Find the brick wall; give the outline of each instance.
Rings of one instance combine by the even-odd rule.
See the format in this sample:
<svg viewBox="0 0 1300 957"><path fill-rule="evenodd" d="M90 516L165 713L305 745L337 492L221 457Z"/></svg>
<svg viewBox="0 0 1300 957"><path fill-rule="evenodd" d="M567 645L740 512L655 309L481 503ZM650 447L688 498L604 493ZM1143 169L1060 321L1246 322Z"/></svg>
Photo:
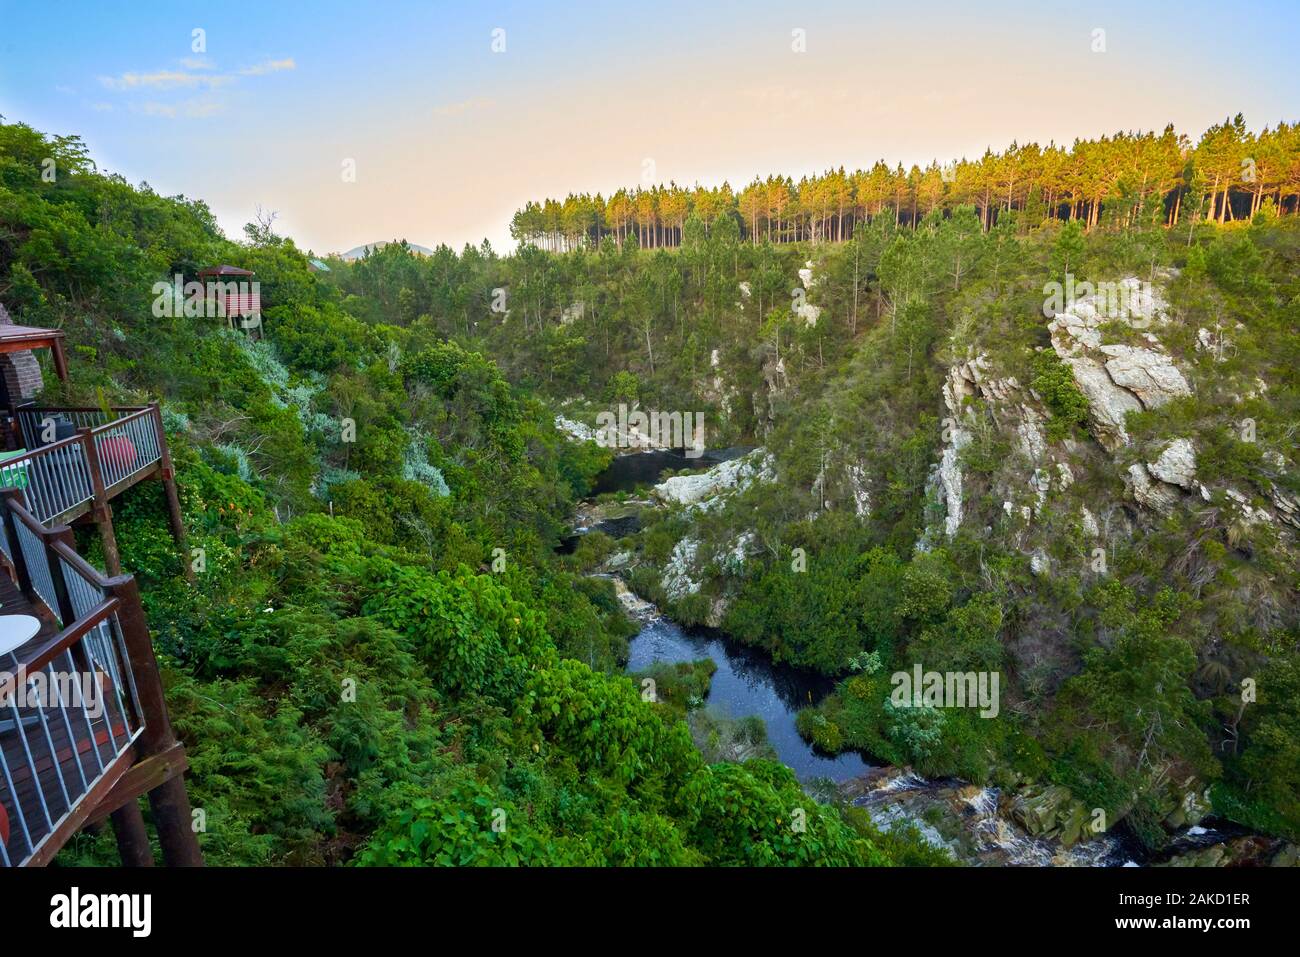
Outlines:
<svg viewBox="0 0 1300 957"><path fill-rule="evenodd" d="M0 374L11 400L15 405L35 397L43 388L43 379L38 361L31 351L23 351L0 354ZM14 325L13 321L4 306L0 303L0 325Z"/></svg>

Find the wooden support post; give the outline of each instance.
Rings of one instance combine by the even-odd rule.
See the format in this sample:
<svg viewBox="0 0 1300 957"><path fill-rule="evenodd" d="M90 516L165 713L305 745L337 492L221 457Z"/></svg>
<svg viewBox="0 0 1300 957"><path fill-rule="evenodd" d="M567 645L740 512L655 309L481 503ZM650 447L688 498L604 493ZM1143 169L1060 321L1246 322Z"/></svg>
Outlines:
<svg viewBox="0 0 1300 957"><path fill-rule="evenodd" d="M138 800L133 800L110 814L122 865L129 867L152 867L155 863L154 856Z"/></svg>
<svg viewBox="0 0 1300 957"><path fill-rule="evenodd" d="M137 744L141 759L165 752L177 743L168 715L159 670L134 579L126 576L110 580L106 590L120 600L117 617L135 680L144 726ZM203 866L202 856L192 824L192 815L183 777L176 775L148 793L165 863L170 866Z"/></svg>
<svg viewBox="0 0 1300 957"><path fill-rule="evenodd" d="M160 453L160 462L159 477L163 485L167 501L169 524L172 536L180 551L183 572L187 580L192 583L196 580L187 544L187 535L177 487L175 480L175 470L170 455L162 420L160 405L156 402L151 404Z"/></svg>
<svg viewBox="0 0 1300 957"><path fill-rule="evenodd" d="M62 382L66 383L68 378L68 370L66 356L62 339L62 332L59 337L51 342L51 347L52 357L56 375Z"/></svg>
<svg viewBox="0 0 1300 957"><path fill-rule="evenodd" d="M108 574L115 577L122 575L121 562L112 522L112 510L108 503L102 472L92 430L86 427L78 430L92 483L93 497L91 513L100 533L104 552L105 567Z"/></svg>

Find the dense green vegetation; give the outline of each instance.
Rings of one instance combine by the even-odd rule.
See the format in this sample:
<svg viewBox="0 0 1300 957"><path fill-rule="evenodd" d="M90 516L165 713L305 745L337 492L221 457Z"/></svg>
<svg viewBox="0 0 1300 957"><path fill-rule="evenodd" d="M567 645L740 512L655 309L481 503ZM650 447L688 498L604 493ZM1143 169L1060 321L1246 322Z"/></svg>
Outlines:
<svg viewBox="0 0 1300 957"><path fill-rule="evenodd" d="M1069 196L1078 216L1024 193L1005 203L921 202L915 216L864 214L819 227L816 244L778 227L771 242L726 205L705 218L688 205L669 249L640 250L635 229L574 235L571 252L441 248L424 258L398 243L314 275L293 243L257 226L238 245L221 238L203 204L159 197L92 171L78 144L0 126L0 297L23 323L64 327L74 348L71 399L163 397L193 538L207 558L196 588L184 584L154 492L141 488L116 508L124 566L140 575L158 645L167 655L173 716L192 752L191 794L210 814L203 848L213 862L882 863L925 859L910 843L876 834L860 811L811 803L786 770L769 762L718 763L680 718L703 681L696 670L653 675L665 693L653 704L620 671L629 627L607 582L577 574L618 548L633 553L632 585L688 623L713 618L738 639L840 679L835 693L799 717L803 734L828 751L858 747L892 763L1014 787L1054 783L1156 847L1188 794L1208 790L1216 813L1264 832L1300 838L1297 683L1300 606L1293 529L1249 519L1228 489L1260 508L1300 492L1295 452L1300 403L1300 227L1266 195L1208 183L1193 163L1163 186ZM720 508L645 510L645 530L620 544L594 539L566 562L551 556L565 517L610 453L561 438L552 420L621 402L704 413L710 446L760 442L775 457L776 479L734 493ZM1133 276L1159 282L1174 318L1158 336L1195 385L1190 395L1127 417L1131 442L1112 456L1092 441L1086 399L1050 346L1043 290L1068 276L1095 281ZM1016 376L1043 407L1046 443L1073 477L1035 500L1029 465L993 402L966 400L963 522L947 537L932 475L952 429L942 395L949 368L979 356L988 378ZM255 270L262 286L266 337L254 340L215 321L151 318L151 283L223 260ZM1001 714L893 707L889 676L920 661L927 669L1001 672ZM1193 439L1206 496L1161 515L1138 506L1125 488L1125 471L1180 436ZM661 573L684 538L697 543L696 592L670 600ZM103 859L108 841L82 838L70 854ZM43 156L59 157L56 183L38 179ZM1198 349L1201 328L1231 346ZM806 831L790 831L793 807L806 811ZM1085 533L1081 505L1103 528Z"/></svg>
<svg viewBox="0 0 1300 957"><path fill-rule="evenodd" d="M610 453L562 440L540 398L509 383L464 331L469 312L451 310L438 321L411 313L408 290L392 304L321 281L292 242L254 224L241 244L222 238L203 203L163 197L97 172L76 139L51 139L19 123L0 127L0 297L19 323L64 328L71 352L72 382L46 390L45 401L162 400L194 555L179 556L168 535L160 489L146 482L113 503L123 565L138 577L164 670L172 719L189 752L191 801L207 815L202 850L212 864L730 864L881 864L933 858L895 838L880 838L862 815L819 804L803 793L788 770L772 763L708 764L691 742L675 686L664 703L649 702L621 671L629 629L609 582L577 576L551 554L571 507ZM225 319L155 318L153 283L224 261L257 271L264 313L263 336L227 329ZM80 834L63 854L70 863L110 862L112 837ZM499 267L499 260L472 252L450 263ZM45 157L56 159L57 179L41 180ZM194 560L196 583L186 583L181 562ZM99 546L85 535L78 546L94 559ZM688 680L697 698L707 682L702 674Z"/></svg>
<svg viewBox="0 0 1300 957"><path fill-rule="evenodd" d="M331 275L347 296L405 304L411 317L496 357L509 378L564 405L566 416L618 401L704 413L712 446L756 441L776 456L777 481L732 496L723 508L642 513L648 527L632 541L631 584L687 622L711 621L775 657L844 678L838 692L800 719L805 735L830 751L852 746L918 770L1016 786L1055 783L1157 847L1189 798L1208 790L1215 812L1271 834L1300 835L1300 804L1283 743L1300 733L1288 698L1300 618L1294 527L1247 513L1300 493L1294 426L1300 419L1300 229L1264 192L1212 172L1254 142L1234 122L1212 131L1137 195L1124 173L1100 194L1057 207L1037 202L1027 180L1009 202L963 207L963 178L913 215L849 201L843 222L793 210L769 239L734 206L687 203L679 228L568 228L520 222L521 234L547 233L559 256L528 247L501 261L481 249L417 259L394 246ZM1172 318L1157 337L1192 383L1192 394L1128 416L1129 445L1112 456L1093 440L1087 399L1050 344L1044 307L1050 282L1117 280L1129 276L1157 285ZM978 397L965 405L964 517L956 537L947 537L932 475L950 427L942 397L947 370L978 355L987 378L1016 377L1040 406L1048 455L1069 467L1072 485L1032 496L1033 471L1001 409ZM969 711L915 712L888 705L889 675L918 661L935 670L998 670L1003 677L1001 717L985 721ZM1162 515L1134 502L1125 471L1180 436L1192 440L1204 496ZM686 537L699 547L693 570L701 589L670 601L660 575ZM1098 168L1142 153L1142 140L1121 139L1087 160ZM1106 335L1140 346L1141 333L1111 322ZM744 535L754 536L743 563L733 555ZM812 229L839 242L796 242ZM494 293L504 291L509 313L492 312ZM1083 508L1103 527L1095 535L1080 521ZM637 245L654 231L660 248L644 252ZM905 208L918 187L900 187ZM1031 556L1052 571L1035 575ZM1277 169L1295 162L1289 146Z"/></svg>

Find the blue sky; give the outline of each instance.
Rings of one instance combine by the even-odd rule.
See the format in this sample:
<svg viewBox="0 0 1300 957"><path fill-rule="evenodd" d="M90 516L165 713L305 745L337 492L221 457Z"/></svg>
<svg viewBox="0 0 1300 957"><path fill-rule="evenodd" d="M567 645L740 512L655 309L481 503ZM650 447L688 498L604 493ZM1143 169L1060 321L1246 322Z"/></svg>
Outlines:
<svg viewBox="0 0 1300 957"><path fill-rule="evenodd" d="M1292 63L1300 15L1294 2L1186 3L1035 2L947 3L600 3L232 2L31 3L0 0L0 114L49 132L81 134L101 167L161 191L205 199L232 236L260 205L279 213L279 229L322 253L395 236L428 245L488 239L505 247L510 214L529 198L639 184L649 159L657 181L742 183L757 175L870 165L877 157L908 163L976 154L1018 140L1058 141L1172 122L1195 138L1206 125L1241 110L1252 127L1300 118L1300 80ZM791 50L795 29L806 31L806 53ZM1092 51L1095 29L1105 29L1106 51ZM204 30L205 52L193 51L195 28ZM496 29L504 30L505 51L491 50ZM349 160L357 172L351 183L340 172Z"/></svg>

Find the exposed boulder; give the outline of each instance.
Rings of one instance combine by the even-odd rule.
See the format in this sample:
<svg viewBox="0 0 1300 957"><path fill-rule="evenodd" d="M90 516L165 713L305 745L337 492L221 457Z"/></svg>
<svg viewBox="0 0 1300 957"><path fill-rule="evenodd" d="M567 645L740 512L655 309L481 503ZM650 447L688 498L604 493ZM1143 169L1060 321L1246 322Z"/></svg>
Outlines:
<svg viewBox="0 0 1300 957"><path fill-rule="evenodd" d="M855 517L864 518L870 514L870 494L866 470L860 465L855 463L849 465L846 470L848 482L854 505Z"/></svg>
<svg viewBox="0 0 1300 957"><path fill-rule="evenodd" d="M1282 493L1275 485L1271 490L1270 495L1271 500L1277 511L1277 517L1282 521L1295 528L1300 529L1300 503Z"/></svg>
<svg viewBox="0 0 1300 957"><path fill-rule="evenodd" d="M1149 409L1161 406L1174 398L1191 394L1190 386L1167 354L1150 349L1125 345L1102 345L1100 351L1111 358L1105 362L1105 368L1113 382L1136 395L1143 407Z"/></svg>
<svg viewBox="0 0 1300 957"><path fill-rule="evenodd" d="M1087 401L1092 430L1098 441L1108 451L1113 452L1130 442L1125 423L1128 412L1142 411L1143 406L1135 395L1115 383L1102 363L1092 358L1065 353L1061 356L1071 370L1076 384Z"/></svg>
<svg viewBox="0 0 1300 957"><path fill-rule="evenodd" d="M1155 462L1148 464L1147 469L1152 476L1163 482L1181 487L1189 491L1194 490L1196 486L1196 462L1194 446L1190 440L1181 437L1169 444L1161 453Z"/></svg>
<svg viewBox="0 0 1300 957"><path fill-rule="evenodd" d="M1160 514L1166 515L1172 512L1179 499L1179 493L1165 483L1153 480L1145 465L1141 463L1135 463L1128 468L1128 486L1136 502Z"/></svg>
<svg viewBox="0 0 1300 957"><path fill-rule="evenodd" d="M816 326L821 314L821 307L808 302L805 299L796 304L793 310L796 316L802 319L807 327L811 328Z"/></svg>
<svg viewBox="0 0 1300 957"><path fill-rule="evenodd" d="M597 433L594 428L567 418L562 415L555 415L555 428L577 441L596 441Z"/></svg>
<svg viewBox="0 0 1300 957"><path fill-rule="evenodd" d="M963 475L958 460L960 450L971 440L970 432L955 427L951 432L949 442L943 450L940 461L931 474L930 483L945 508L944 532L950 538L956 534L960 526L963 514Z"/></svg>
<svg viewBox="0 0 1300 957"><path fill-rule="evenodd" d="M770 481L775 477L774 462L768 452L760 448L738 458L724 462L702 473L674 476L655 486L652 491L654 497L665 503L709 508L717 497L725 493L746 489L755 481Z"/></svg>
<svg viewBox="0 0 1300 957"><path fill-rule="evenodd" d="M1057 837L1064 845L1069 846L1090 836L1087 828L1092 818L1086 805L1074 798L1070 790L1058 784L1044 787L1029 787L1016 794L1010 803L1010 816L1031 835L1042 837Z"/></svg>
<svg viewBox="0 0 1300 957"><path fill-rule="evenodd" d="M1100 537L1100 529L1094 514L1085 506L1081 506L1080 511L1081 525L1084 533L1090 537L1095 538Z"/></svg>

